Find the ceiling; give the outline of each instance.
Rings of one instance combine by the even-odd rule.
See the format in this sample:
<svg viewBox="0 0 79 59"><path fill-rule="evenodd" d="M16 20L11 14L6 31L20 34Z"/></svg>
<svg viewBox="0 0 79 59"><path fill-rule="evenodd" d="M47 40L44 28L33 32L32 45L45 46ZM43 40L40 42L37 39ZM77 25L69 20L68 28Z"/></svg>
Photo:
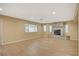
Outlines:
<svg viewBox="0 0 79 59"><path fill-rule="evenodd" d="M66 21L73 20L74 18L75 13L77 4L71 3L0 3L0 8L4 9L0 11L0 14L14 17L19 18L26 20L27 20L43 23L49 23L53 22Z"/></svg>

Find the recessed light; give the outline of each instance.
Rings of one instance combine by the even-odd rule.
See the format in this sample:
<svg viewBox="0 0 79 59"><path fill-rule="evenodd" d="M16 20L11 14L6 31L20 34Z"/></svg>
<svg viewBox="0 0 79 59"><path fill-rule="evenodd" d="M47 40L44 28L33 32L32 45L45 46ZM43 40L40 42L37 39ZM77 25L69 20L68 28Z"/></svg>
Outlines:
<svg viewBox="0 0 79 59"><path fill-rule="evenodd" d="M0 8L0 12L1 11L4 9Z"/></svg>
<svg viewBox="0 0 79 59"><path fill-rule="evenodd" d="M51 13L54 15L57 13L54 11Z"/></svg>

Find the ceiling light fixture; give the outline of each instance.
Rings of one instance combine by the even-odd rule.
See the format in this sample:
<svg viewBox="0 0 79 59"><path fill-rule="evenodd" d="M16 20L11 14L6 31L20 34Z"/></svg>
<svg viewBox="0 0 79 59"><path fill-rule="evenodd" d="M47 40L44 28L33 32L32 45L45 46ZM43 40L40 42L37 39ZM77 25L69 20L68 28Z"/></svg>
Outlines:
<svg viewBox="0 0 79 59"><path fill-rule="evenodd" d="M54 15L57 13L54 11L51 13Z"/></svg>

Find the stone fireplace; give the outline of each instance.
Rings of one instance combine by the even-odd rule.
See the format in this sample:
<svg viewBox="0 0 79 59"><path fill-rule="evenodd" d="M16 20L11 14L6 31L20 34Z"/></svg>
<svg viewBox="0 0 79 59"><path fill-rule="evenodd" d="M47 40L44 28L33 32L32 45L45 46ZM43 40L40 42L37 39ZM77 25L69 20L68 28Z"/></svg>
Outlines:
<svg viewBox="0 0 79 59"><path fill-rule="evenodd" d="M64 37L65 32L64 31L64 23L55 23L54 25L53 23L53 28L52 32L53 38L59 39L63 39Z"/></svg>

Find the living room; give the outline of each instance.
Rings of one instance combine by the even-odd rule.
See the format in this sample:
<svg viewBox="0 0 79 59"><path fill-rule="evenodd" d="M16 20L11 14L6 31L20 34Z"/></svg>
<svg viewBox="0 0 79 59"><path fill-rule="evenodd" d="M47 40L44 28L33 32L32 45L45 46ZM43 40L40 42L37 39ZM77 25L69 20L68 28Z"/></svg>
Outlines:
<svg viewBox="0 0 79 59"><path fill-rule="evenodd" d="M0 49L0 51L1 55L5 56L9 55L14 56L20 55L27 56L47 56L45 55L49 56L66 55L70 56L74 55L72 56L77 56L78 54L78 5L77 3L71 4L73 3L65 3L61 4L57 3L53 4L53 3L48 4L46 2L45 4L43 3L34 4L30 3L29 4L25 3L12 3L14 4L10 3L0 3L0 37L1 41L0 45L4 48Z"/></svg>

